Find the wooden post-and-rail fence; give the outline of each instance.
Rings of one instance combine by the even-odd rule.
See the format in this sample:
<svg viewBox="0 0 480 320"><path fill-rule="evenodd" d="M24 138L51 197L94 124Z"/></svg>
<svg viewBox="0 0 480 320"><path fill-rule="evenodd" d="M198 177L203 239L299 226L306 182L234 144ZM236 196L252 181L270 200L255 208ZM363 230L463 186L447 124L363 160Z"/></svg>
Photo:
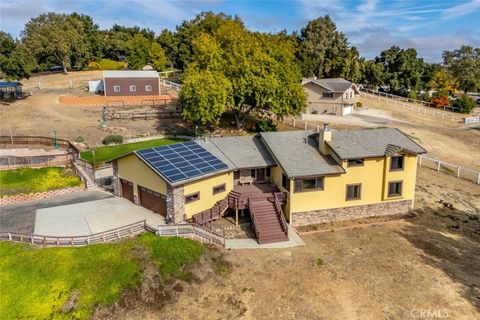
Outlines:
<svg viewBox="0 0 480 320"><path fill-rule="evenodd" d="M160 225L156 228L147 224L145 219L128 225L102 232L83 236L52 236L28 234L13 232L0 232L0 240L15 242L29 243L35 245L46 247L80 247L88 245L113 242L126 238L135 236L145 232L150 232L160 236L173 236L184 237L196 240L202 243L211 243L225 247L225 237L201 227L193 224Z"/></svg>

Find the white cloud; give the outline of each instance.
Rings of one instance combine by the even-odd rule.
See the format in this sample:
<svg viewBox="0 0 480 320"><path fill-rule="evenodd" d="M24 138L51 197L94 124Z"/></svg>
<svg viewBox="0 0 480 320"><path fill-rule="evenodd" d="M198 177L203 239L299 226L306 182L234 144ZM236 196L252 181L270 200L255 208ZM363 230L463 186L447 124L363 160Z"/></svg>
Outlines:
<svg viewBox="0 0 480 320"><path fill-rule="evenodd" d="M480 0L471 0L470 2L464 3L460 5L457 5L443 11L443 16L442 14L443 19L451 19L463 16L471 13L479 9L480 9Z"/></svg>

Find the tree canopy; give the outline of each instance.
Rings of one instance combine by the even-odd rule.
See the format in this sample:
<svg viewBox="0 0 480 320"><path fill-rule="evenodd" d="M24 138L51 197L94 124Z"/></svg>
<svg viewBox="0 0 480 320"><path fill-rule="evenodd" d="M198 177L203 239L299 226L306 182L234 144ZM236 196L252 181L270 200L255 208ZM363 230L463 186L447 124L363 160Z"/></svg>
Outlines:
<svg viewBox="0 0 480 320"><path fill-rule="evenodd" d="M40 61L51 61L60 64L65 72L73 57L85 56L88 48L86 41L84 26L80 20L70 15L64 14L51 13L44 14L32 19L26 24L25 29L22 33L22 41L31 53Z"/></svg>
<svg viewBox="0 0 480 320"><path fill-rule="evenodd" d="M263 34L250 32L238 21L231 19L225 19L211 35L202 31L192 42L193 58L186 69L184 76L184 82L180 96L185 117L190 119L197 117L200 123L216 122L224 111L229 110L234 114L237 126L242 127L246 118L253 110L264 109L269 111L278 116L298 114L305 107L306 101L305 94L301 86L301 73L295 62L294 49L294 41L284 34ZM216 108L215 118L202 116L205 112L201 108L210 108L208 101L220 107ZM209 93L203 94L204 89L208 86L216 88ZM202 75L206 75L208 80L206 85L202 83ZM195 98L197 91L201 94Z"/></svg>
<svg viewBox="0 0 480 320"><path fill-rule="evenodd" d="M443 54L444 64L448 70L458 83L459 88L465 92L472 91L480 89L480 48L474 48L470 46L462 46L461 48L451 51L444 51Z"/></svg>
<svg viewBox="0 0 480 320"><path fill-rule="evenodd" d="M34 72L43 71L53 66L62 65L65 71L69 67L101 69L106 68L125 68L139 69L150 63L158 72L168 67L184 70L185 78L185 93L194 94L187 90L188 86L204 91L215 87L228 93L214 94L207 98L213 101L228 101L223 109L232 111L237 118L237 125L241 126L246 116L254 109L268 109L279 116L298 112L304 102L299 84L302 77L336 78L341 77L374 89L382 88L397 94L415 96L424 99L431 99L429 90L435 91L434 96L441 97L480 89L480 48L465 46L443 53L443 64L427 63L418 55L416 49L393 46L381 52L373 59L367 60L361 56L357 48L349 44L347 36L339 30L329 15L310 20L300 31L271 33L255 32L247 29L240 18L222 13L204 12L180 23L175 30L162 30L158 36L150 28L130 27L115 24L109 29L102 30L90 16L79 13L61 14L50 12L29 20L18 41L4 32L0 32L0 67L1 77L7 79L20 79ZM213 117L202 117L208 122L213 122L219 117L216 111ZM205 84L200 84L199 73L206 76ZM219 110L217 105L211 110Z"/></svg>

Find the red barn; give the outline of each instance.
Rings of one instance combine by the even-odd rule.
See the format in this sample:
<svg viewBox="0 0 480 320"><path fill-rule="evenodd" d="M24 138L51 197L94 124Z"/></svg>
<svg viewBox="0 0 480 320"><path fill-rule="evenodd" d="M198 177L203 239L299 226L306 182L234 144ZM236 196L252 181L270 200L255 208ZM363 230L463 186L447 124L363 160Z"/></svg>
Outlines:
<svg viewBox="0 0 480 320"><path fill-rule="evenodd" d="M105 96L135 96L156 95L160 95L159 80L158 72L154 71L104 71L103 76L104 92Z"/></svg>

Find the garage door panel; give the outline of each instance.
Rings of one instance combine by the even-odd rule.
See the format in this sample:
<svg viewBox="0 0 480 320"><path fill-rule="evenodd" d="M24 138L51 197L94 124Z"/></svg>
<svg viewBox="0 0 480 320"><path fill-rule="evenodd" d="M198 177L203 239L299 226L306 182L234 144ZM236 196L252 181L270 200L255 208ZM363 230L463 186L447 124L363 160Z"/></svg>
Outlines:
<svg viewBox="0 0 480 320"><path fill-rule="evenodd" d="M139 188L140 196L140 205L148 209L163 216L166 216L167 207L166 200L165 196L161 195L161 194L149 189L142 187Z"/></svg>
<svg viewBox="0 0 480 320"><path fill-rule="evenodd" d="M344 106L343 111L343 115L351 114L353 110L353 106L349 105L348 106Z"/></svg>
<svg viewBox="0 0 480 320"><path fill-rule="evenodd" d="M121 179L122 189L122 197L123 197L131 201L132 202L134 202L134 196L133 187L133 183L130 182L125 180Z"/></svg>

